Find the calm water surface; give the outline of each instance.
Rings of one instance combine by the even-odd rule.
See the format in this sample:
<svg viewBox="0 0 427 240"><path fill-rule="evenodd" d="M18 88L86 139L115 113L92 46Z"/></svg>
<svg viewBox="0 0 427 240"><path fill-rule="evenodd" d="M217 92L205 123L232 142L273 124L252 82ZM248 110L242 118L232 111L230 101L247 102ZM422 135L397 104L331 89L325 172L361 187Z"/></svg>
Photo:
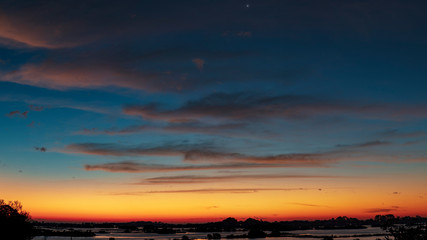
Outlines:
<svg viewBox="0 0 427 240"><path fill-rule="evenodd" d="M102 229L90 229L98 235L94 237L44 237L40 236L32 239L34 240L107 240L112 236L117 240L146 240L150 239L157 240L167 240L180 239L184 235L188 236L191 239L206 239L207 233L188 233L166 234L144 233L122 233L123 230L113 229L104 229L107 233L96 233ZM291 233L303 235L324 236L328 236L332 235L337 236L343 236L335 239L350 240L356 239L365 240L370 240L383 239L385 238L380 236L360 237L350 237L348 236L359 234L380 234L385 232L382 229L374 227L369 227L365 229L323 230L306 230L290 231L287 233ZM306 238L284 237L279 237L277 238L267 238L263 240L319 240L322 238ZM232 234L236 235L243 234L246 232L224 232L220 233L223 237ZM234 239L237 240L248 240L246 239Z"/></svg>

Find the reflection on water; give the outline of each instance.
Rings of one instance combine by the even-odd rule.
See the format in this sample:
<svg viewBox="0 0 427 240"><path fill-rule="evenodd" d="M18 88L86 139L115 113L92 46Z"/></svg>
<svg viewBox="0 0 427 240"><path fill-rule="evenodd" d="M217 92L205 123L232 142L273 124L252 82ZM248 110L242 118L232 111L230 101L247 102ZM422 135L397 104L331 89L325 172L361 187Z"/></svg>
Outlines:
<svg viewBox="0 0 427 240"><path fill-rule="evenodd" d="M122 230L116 229L88 229L98 234L96 237L45 237L41 236L33 238L33 240L108 240L113 237L117 240L167 240L180 239L184 235L188 236L191 239L206 239L208 233L195 233L191 232L172 234L139 233L123 233ZM352 237L352 235L367 234L383 234L384 232L382 229L374 227L369 227L365 229L349 229L327 230L307 230L289 231L288 233L303 235L324 236L328 236L332 235L341 237L338 238L334 237L335 239L350 240L356 239L365 240L372 240L383 239L385 238L380 236L358 237ZM282 237L278 237L276 238L267 238L264 240L319 240L322 238L314 238ZM221 232L224 240L226 235L236 234L236 232ZM102 230L103 230L107 233L97 233ZM237 232L239 234L243 234L247 232ZM237 240L248 240L246 239L234 239Z"/></svg>

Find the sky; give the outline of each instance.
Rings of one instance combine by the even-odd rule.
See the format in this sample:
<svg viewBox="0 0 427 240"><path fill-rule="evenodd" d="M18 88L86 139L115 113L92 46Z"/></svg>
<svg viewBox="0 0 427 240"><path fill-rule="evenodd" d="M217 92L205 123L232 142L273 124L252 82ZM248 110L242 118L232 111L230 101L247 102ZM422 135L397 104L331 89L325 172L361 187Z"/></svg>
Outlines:
<svg viewBox="0 0 427 240"><path fill-rule="evenodd" d="M427 216L427 59L426 2L387 0L360 1L350 0L233 0L59 1L4 1L0 6L0 199L21 201L33 219L51 221L124 221L139 220L173 222L207 222L232 217L239 219L254 218L270 221L300 219L325 219L340 216L370 218L380 214L393 214L397 216Z"/></svg>

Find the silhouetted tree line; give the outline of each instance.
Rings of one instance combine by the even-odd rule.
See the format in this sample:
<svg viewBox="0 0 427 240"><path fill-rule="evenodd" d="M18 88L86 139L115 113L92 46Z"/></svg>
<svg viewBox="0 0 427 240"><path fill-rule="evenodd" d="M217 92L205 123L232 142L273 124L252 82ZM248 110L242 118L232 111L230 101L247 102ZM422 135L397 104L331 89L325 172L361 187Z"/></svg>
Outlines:
<svg viewBox="0 0 427 240"><path fill-rule="evenodd" d="M21 203L17 201L12 201L7 203L3 200L0 199L0 237L7 239L22 240L31 239L33 235L33 226L28 212L24 211Z"/></svg>
<svg viewBox="0 0 427 240"><path fill-rule="evenodd" d="M72 229L74 228L118 228L122 229L126 232L140 231L148 233L170 234L177 233L182 229L191 232L210 232L207 236L208 240L221 239L221 232L248 231L244 234L233 234L225 236L225 238L251 238L282 237L291 236L285 231L296 230L321 229L352 229L365 228L365 225L378 226L388 231L390 235L385 237L386 240L427 240L427 219L419 216L413 217L396 217L393 215L377 215L375 218L366 220L359 220L355 218L341 217L334 218L327 220L303 221L290 221L270 222L249 218L244 221L239 221L234 218L227 218L222 221L216 222L193 224L170 224L158 222L146 222L142 221L125 223L56 223L38 222L32 221L28 212L24 211L21 203L17 201L11 202L6 202L0 199L0 235L6 239L23 240L31 239L34 236L96 236L93 232L89 230L84 231ZM68 230L57 231L49 230L53 228L59 228L63 229L68 228ZM189 240L187 236L183 236L181 240ZM333 239L332 236L323 239Z"/></svg>
<svg viewBox="0 0 427 240"><path fill-rule="evenodd" d="M22 204L18 201L14 201L6 202L0 198L0 239L26 240L31 239L35 236L77 236L81 237L83 236L88 237L96 235L90 231L81 231L72 229L60 231L55 231L46 229L36 228L34 227L35 223L31 219L30 214L24 210Z"/></svg>
<svg viewBox="0 0 427 240"><path fill-rule="evenodd" d="M33 222L37 226L52 228L119 228L132 231L142 231L148 233L178 233L178 229L184 228L188 231L193 232L204 232L208 233L221 232L233 232L239 230L244 230L248 231L254 229L259 229L263 231L268 231L275 235L281 231L320 229L361 229L368 225L385 228L389 227L396 224L411 226L415 226L423 223L427 223L427 218L418 217L396 217L392 215L377 215L374 219L361 220L354 218L349 218L344 216L325 220L303 221L299 220L289 221L280 221L271 222L249 218L244 221L239 221L231 217L219 222L184 224L172 224L157 222L152 222L142 221L123 223L55 223Z"/></svg>
<svg viewBox="0 0 427 240"><path fill-rule="evenodd" d="M401 226L393 226L388 228L388 232L390 233L394 240L427 240L427 226L425 225L411 226L403 226L399 225ZM393 239L388 236L385 237L386 240L390 240Z"/></svg>

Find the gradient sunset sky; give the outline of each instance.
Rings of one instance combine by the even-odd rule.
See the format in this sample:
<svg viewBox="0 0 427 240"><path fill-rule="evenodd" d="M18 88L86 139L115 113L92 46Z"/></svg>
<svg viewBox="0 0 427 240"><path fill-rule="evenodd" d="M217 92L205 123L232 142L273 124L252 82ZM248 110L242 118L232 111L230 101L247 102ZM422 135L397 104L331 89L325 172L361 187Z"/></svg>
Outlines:
<svg viewBox="0 0 427 240"><path fill-rule="evenodd" d="M172 222L201 222L221 220L227 217L242 219L250 217L266 220L321 219L342 216L370 218L378 214L415 215L427 216L427 1L374 0L370 1L336 0L236 0L58 1L11 1L0 1L0 199L21 201L35 220L116 221L145 220Z"/></svg>

